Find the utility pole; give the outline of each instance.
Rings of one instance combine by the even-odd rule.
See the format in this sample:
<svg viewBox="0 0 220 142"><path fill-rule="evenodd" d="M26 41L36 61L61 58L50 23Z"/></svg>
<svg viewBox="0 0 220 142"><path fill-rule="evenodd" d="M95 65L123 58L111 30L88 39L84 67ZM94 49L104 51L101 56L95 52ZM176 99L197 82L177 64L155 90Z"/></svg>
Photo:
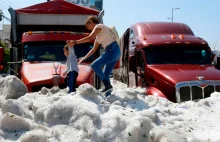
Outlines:
<svg viewBox="0 0 220 142"><path fill-rule="evenodd" d="M173 23L174 20L173 19L173 11L176 10L181 9L179 8L172 8L172 18L167 17L167 19L171 19Z"/></svg>

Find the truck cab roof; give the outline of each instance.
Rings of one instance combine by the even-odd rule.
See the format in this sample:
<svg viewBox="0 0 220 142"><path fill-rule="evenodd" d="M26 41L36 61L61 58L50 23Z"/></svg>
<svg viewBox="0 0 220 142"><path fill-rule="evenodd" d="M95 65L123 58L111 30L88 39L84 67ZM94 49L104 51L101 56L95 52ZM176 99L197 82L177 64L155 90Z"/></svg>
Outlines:
<svg viewBox="0 0 220 142"><path fill-rule="evenodd" d="M190 28L185 24L181 23L167 22L140 22L131 26L131 28L135 29L139 32L137 34L141 35L142 34L149 34L147 35L154 34L181 34L194 35L194 34Z"/></svg>
<svg viewBox="0 0 220 142"><path fill-rule="evenodd" d="M183 44L197 45L203 44L201 45L208 45L208 43L204 40L194 35L193 31L190 28L190 27L185 24L181 23L169 22L140 22L131 26L129 30L130 30L130 34L131 40L138 40L140 45L141 46L137 46L137 48L141 48L148 47L154 45Z"/></svg>

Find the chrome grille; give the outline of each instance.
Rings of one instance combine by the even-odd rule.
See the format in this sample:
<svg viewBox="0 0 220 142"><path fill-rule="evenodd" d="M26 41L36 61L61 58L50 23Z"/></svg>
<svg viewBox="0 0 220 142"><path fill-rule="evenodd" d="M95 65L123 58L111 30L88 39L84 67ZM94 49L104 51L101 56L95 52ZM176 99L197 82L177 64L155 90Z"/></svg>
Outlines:
<svg viewBox="0 0 220 142"><path fill-rule="evenodd" d="M220 92L220 85L217 85L215 89L217 91L215 92Z"/></svg>
<svg viewBox="0 0 220 142"><path fill-rule="evenodd" d="M203 92L202 88L201 88L198 86L193 86L191 87L192 89L192 100L200 99L203 98Z"/></svg>
<svg viewBox="0 0 220 142"><path fill-rule="evenodd" d="M191 100L190 95L190 87L182 87L180 88L180 92L181 96L180 94L180 100L183 101Z"/></svg>
<svg viewBox="0 0 220 142"><path fill-rule="evenodd" d="M176 99L178 103L186 101L200 99L210 97L210 94L216 91L219 92L220 92L220 81L215 81L205 80L203 81L195 81L181 82L176 84Z"/></svg>
<svg viewBox="0 0 220 142"><path fill-rule="evenodd" d="M210 85L204 88L204 97L206 98L211 96L209 95L215 91L215 87L212 85Z"/></svg>

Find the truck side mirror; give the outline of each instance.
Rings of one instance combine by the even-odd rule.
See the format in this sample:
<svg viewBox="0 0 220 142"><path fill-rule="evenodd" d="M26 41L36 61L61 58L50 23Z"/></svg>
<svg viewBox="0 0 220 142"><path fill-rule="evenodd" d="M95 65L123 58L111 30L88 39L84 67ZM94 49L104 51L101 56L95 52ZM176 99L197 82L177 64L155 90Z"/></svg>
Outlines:
<svg viewBox="0 0 220 142"><path fill-rule="evenodd" d="M2 47L0 47L0 70L3 70L4 68L4 48Z"/></svg>
<svg viewBox="0 0 220 142"><path fill-rule="evenodd" d="M99 23L103 23L104 10L103 10L99 13L98 18Z"/></svg>

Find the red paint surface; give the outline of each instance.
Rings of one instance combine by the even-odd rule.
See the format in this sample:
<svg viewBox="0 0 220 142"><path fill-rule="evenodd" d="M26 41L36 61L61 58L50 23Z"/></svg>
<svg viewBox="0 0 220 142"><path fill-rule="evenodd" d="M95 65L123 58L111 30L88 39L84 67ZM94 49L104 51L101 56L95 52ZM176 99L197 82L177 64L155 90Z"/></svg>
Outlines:
<svg viewBox="0 0 220 142"><path fill-rule="evenodd" d="M44 41L60 41L73 40L77 40L82 38L86 36L87 35L77 34L76 35L69 33L40 33L42 34L38 33L37 34L33 33L35 34L30 34L24 33L22 37L22 41L23 43L25 42L29 42ZM93 42L92 40L91 42Z"/></svg>
<svg viewBox="0 0 220 142"><path fill-rule="evenodd" d="M168 99L171 101L176 102L175 96L176 90L175 85L180 82L189 81L198 81L198 76L204 76L203 80L220 80L220 71L216 69L212 64L205 65L187 64L170 64L148 65L146 61L144 76L142 79L138 74L137 80L137 84L135 78L135 74L131 71L138 67L135 64L135 50L140 50L143 48L147 48L162 47L166 48L171 46L182 45L183 47L204 48L210 49L208 43L203 39L195 36L191 29L187 25L182 23L162 22L143 22L132 25L128 30L132 29L133 33L133 38L129 38L127 45L129 50L128 56L129 55L128 61L130 70L129 74L129 85L131 87L135 86L136 84L141 87L143 86L143 82L145 82L147 87L146 94L151 95L163 97ZM127 35L126 33L123 35ZM134 75L130 75L132 73Z"/></svg>
<svg viewBox="0 0 220 142"><path fill-rule="evenodd" d="M24 62L22 66L21 74L22 78L22 80L27 86L30 92L32 86L36 85L47 84L53 84L52 79L53 75L55 72L53 62L49 63L34 63ZM91 80L93 72L90 66L86 65L79 65L79 73L76 84L79 85L83 84L84 83L88 83L93 84L92 79ZM61 79L60 83L64 83L64 78L63 73L66 69L66 65L65 64L61 64L58 69L57 72L61 77Z"/></svg>
<svg viewBox="0 0 220 142"><path fill-rule="evenodd" d="M169 83L169 84L174 86L176 83L186 81L190 81L197 80L198 82L198 76L204 76L204 79L202 80L220 80L220 71L215 68L211 65L189 65L179 64L177 65L152 65L148 67L148 72L149 74L153 74L159 78L160 78L163 80L164 80Z"/></svg>
<svg viewBox="0 0 220 142"><path fill-rule="evenodd" d="M134 24L134 25L130 27L133 29L136 41L139 44L135 47L138 48L145 48L149 46L155 45L160 46L158 45L163 45L168 44L166 45L173 44L183 44L189 44L193 45L193 44L197 45L200 44L201 46L202 42L205 42L206 44L204 45L208 45L206 41L200 38L196 37L192 31L187 25L182 23L162 22L151 22L145 23L147 22L142 22L140 23ZM172 39L172 35L176 37L175 39ZM185 38L180 38L183 37Z"/></svg>

